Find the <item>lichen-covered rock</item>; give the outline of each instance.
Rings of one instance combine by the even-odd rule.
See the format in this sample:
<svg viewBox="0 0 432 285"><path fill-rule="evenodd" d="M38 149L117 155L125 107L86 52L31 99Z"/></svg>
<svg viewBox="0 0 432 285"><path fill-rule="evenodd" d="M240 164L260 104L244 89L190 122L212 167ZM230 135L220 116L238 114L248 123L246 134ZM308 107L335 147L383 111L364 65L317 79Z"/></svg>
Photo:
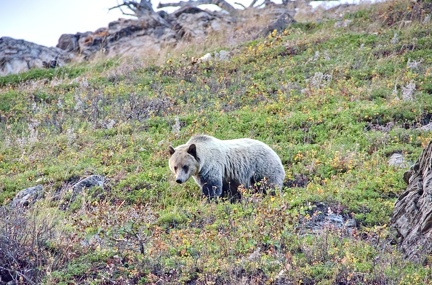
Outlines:
<svg viewBox="0 0 432 285"><path fill-rule="evenodd" d="M403 168L407 168L409 165L405 158L403 154L399 153L393 153L388 160L388 164L395 167Z"/></svg>
<svg viewBox="0 0 432 285"><path fill-rule="evenodd" d="M319 202L318 202L311 205L311 208L307 212L306 216L301 217L300 222L299 229L301 233L320 233L324 231L329 229L338 230L350 235L357 226L357 222L350 214L342 213L341 209L338 209L338 206L333 206L329 205Z"/></svg>
<svg viewBox="0 0 432 285"><path fill-rule="evenodd" d="M432 253L432 141L423 152L419 159L404 175L404 180L408 183L408 187L399 197L395 205L391 222L393 227L397 232L399 246L408 259L421 261L424 256Z"/></svg>
<svg viewBox="0 0 432 285"><path fill-rule="evenodd" d="M12 201L10 205L13 207L26 207L31 205L35 203L35 202L43 197L43 190L44 192L42 185L38 185L36 186L27 188L22 190L18 192Z"/></svg>
<svg viewBox="0 0 432 285"><path fill-rule="evenodd" d="M247 11L230 14L222 12L203 10L197 7L188 6L181 8L170 14L163 12L148 14L136 19L120 19L94 31L81 32L74 34L64 34L60 36L56 47L46 47L22 40L17 40L6 37L0 38L0 76L29 70L31 68L52 68L63 65L70 60L90 60L99 56L115 57L120 56L147 57L151 55L157 56L162 48L173 47L183 41L200 41L222 31L233 43L267 35L275 30L281 32L290 24L294 22L293 16L295 12L284 7L272 5L263 9L257 9L257 13L253 15ZM250 17L263 17L271 19L267 26L260 23L249 25ZM215 59L226 60L231 55L219 53L215 55Z"/></svg>
<svg viewBox="0 0 432 285"><path fill-rule="evenodd" d="M118 56L142 54L149 51L157 51L163 47L175 45L180 39L189 40L195 38L202 38L212 31L218 31L228 28L231 23L231 18L220 13L205 11L195 7L186 7L178 10L172 14L163 13L144 16L137 19L122 19L109 23L108 27L99 29L94 32L89 32L73 34L63 34L58 41L57 47L66 51L75 53L78 56L82 56L86 59L90 59L98 53L102 53L108 56Z"/></svg>
<svg viewBox="0 0 432 285"><path fill-rule="evenodd" d="M0 37L0 76L22 72L26 71L32 68L45 68L61 66L70 61L73 57L71 54L61 49L53 47L47 47L23 40L11 38L12 37Z"/></svg>
<svg viewBox="0 0 432 285"><path fill-rule="evenodd" d="M76 195L83 191L84 189L93 187L98 186L103 188L105 179L103 176L97 175L92 175L88 177L81 180L72 187L73 195Z"/></svg>
<svg viewBox="0 0 432 285"><path fill-rule="evenodd" d="M188 40L195 38L202 39L206 37L210 32L217 31L226 30L231 26L232 22L231 18L226 15L220 13L207 11L202 10L196 7L186 7L181 9L180 9L173 14L176 15L174 30L175 28L177 35L184 39Z"/></svg>
<svg viewBox="0 0 432 285"><path fill-rule="evenodd" d="M275 21L269 23L266 27L262 29L258 36L267 36L274 31L281 32L286 29L289 25L296 22L291 14L286 10L279 11L277 10L274 12L276 20L273 20Z"/></svg>

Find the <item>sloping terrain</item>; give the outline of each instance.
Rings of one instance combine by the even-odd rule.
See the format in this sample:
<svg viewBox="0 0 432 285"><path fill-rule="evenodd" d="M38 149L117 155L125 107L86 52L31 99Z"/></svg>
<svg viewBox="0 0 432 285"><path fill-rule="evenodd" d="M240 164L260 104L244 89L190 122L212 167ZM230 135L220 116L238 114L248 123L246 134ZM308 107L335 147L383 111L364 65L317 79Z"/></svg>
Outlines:
<svg viewBox="0 0 432 285"><path fill-rule="evenodd" d="M430 255L416 263L406 260L394 244L394 233L388 226L396 199L406 186L402 175L432 139L430 124L432 116L432 73L430 4L400 0L363 8L338 19L293 24L283 32L242 44L231 51L230 60L195 62L194 48L168 57L163 65L148 65L144 59L111 59L91 64L72 65L55 69L36 70L0 78L0 200L3 204L0 223L0 276L3 282L14 279L30 284L304 284L428 284L432 275ZM174 182L168 168L168 146L182 144L196 133L205 133L222 139L251 137L269 144L281 158L287 174L282 196L264 196L245 192L241 203L207 203L192 180L181 186ZM27 210L7 206L19 190L41 184L46 197ZM76 196L71 185L93 174L105 177L103 186L87 189ZM395 153L402 158L402 163L388 163ZM325 222L333 217L338 223Z"/></svg>

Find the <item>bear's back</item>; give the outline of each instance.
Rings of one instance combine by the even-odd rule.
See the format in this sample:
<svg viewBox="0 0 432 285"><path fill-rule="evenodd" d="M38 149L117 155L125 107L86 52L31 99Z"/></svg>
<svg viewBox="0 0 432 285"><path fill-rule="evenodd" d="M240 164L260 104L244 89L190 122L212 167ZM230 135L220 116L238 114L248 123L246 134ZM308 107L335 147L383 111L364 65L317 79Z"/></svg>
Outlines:
<svg viewBox="0 0 432 285"><path fill-rule="evenodd" d="M192 137L191 138L187 143L187 144L198 143L205 143L212 142L217 140L219 140L215 138L210 136L204 135L196 135Z"/></svg>

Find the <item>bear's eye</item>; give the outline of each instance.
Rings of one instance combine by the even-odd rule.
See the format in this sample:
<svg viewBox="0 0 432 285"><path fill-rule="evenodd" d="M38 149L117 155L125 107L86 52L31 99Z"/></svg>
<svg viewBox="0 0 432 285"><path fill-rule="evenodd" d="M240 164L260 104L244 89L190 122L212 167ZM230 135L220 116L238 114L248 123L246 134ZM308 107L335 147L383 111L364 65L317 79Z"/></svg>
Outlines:
<svg viewBox="0 0 432 285"><path fill-rule="evenodd" d="M183 165L183 170L186 172L188 172L189 167L186 165L184 167Z"/></svg>
<svg viewBox="0 0 432 285"><path fill-rule="evenodd" d="M176 165L175 167L174 165L174 169L176 172L178 167Z"/></svg>

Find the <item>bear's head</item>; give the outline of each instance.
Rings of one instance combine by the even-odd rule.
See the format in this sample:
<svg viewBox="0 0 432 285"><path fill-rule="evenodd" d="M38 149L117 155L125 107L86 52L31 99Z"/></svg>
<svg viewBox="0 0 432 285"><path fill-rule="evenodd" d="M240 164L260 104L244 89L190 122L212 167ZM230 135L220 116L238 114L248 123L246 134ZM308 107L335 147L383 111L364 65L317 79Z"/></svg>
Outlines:
<svg viewBox="0 0 432 285"><path fill-rule="evenodd" d="M192 144L188 145L180 146L175 149L170 145L169 150L171 156L169 160L169 167L171 171L175 174L176 182L181 184L185 182L193 175L197 175L199 170L199 159L197 155L196 148L196 144Z"/></svg>

